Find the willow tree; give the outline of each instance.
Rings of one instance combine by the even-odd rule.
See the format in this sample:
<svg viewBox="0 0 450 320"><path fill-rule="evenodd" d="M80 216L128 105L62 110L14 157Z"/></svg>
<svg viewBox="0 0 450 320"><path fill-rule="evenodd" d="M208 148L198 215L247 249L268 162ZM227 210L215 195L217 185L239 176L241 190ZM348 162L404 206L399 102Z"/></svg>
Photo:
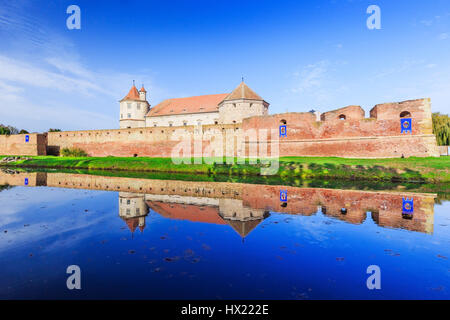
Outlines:
<svg viewBox="0 0 450 320"><path fill-rule="evenodd" d="M432 115L433 129L433 133L435 134L437 141L438 145L443 146L448 146L450 141L450 118L448 115L444 115L439 113L433 113Z"/></svg>

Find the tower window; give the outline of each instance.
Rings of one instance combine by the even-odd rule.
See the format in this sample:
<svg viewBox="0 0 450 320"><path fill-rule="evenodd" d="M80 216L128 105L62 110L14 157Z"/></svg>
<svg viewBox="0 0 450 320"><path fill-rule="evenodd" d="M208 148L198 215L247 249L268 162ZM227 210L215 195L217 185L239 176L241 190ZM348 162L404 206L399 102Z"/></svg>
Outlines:
<svg viewBox="0 0 450 320"><path fill-rule="evenodd" d="M131 118L131 114L129 112L127 115L128 118Z"/></svg>
<svg viewBox="0 0 450 320"><path fill-rule="evenodd" d="M339 120L346 120L346 116L344 114L340 114L342 115L339 115Z"/></svg>
<svg viewBox="0 0 450 320"><path fill-rule="evenodd" d="M187 122L185 121L183 121L183 125L186 126L187 126Z"/></svg>
<svg viewBox="0 0 450 320"><path fill-rule="evenodd" d="M121 118L123 118L123 114L121 114Z"/></svg>
<svg viewBox="0 0 450 320"><path fill-rule="evenodd" d="M137 109L140 110L141 105L138 103L137 105Z"/></svg>
<svg viewBox="0 0 450 320"><path fill-rule="evenodd" d="M127 103L127 108L130 109L131 109L131 103Z"/></svg>

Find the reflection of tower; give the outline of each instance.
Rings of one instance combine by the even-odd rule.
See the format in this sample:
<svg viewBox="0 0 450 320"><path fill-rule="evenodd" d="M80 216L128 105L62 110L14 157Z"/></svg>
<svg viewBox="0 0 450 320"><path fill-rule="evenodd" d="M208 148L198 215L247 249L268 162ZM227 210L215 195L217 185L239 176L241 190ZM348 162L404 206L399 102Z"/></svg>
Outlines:
<svg viewBox="0 0 450 320"><path fill-rule="evenodd" d="M260 223L269 216L268 211L261 209L253 209L249 207L244 207L242 200L232 199L220 199L219 204L220 216L237 232L244 238Z"/></svg>
<svg viewBox="0 0 450 320"><path fill-rule="evenodd" d="M125 192L119 192L119 215L125 222L133 234L138 226L141 232L145 229L145 218L148 214L149 210L147 205L145 201L145 195Z"/></svg>

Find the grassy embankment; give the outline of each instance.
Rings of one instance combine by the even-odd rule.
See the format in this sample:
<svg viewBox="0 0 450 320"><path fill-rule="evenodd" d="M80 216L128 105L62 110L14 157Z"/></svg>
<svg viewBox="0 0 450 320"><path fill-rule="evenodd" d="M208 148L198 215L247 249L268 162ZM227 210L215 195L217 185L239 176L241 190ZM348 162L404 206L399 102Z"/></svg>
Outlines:
<svg viewBox="0 0 450 320"><path fill-rule="evenodd" d="M329 157L281 157L277 176L281 178L322 179L335 179L377 181L414 182L440 183L445 184L450 183L450 157L433 158L379 159L349 159ZM146 158L94 157L69 157L35 156L28 159L6 164L0 164L0 166L38 168L80 169L99 170L120 170L150 172L166 172L190 174L200 174L238 176L258 176L265 165L259 163L255 165L245 164L235 164L231 165L221 164L174 164L170 158Z"/></svg>

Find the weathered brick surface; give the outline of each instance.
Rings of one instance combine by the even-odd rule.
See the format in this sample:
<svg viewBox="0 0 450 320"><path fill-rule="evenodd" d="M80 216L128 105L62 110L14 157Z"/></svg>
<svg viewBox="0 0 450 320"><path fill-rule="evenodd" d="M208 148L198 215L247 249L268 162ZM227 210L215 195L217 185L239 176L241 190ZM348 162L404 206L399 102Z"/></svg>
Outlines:
<svg viewBox="0 0 450 320"><path fill-rule="evenodd" d="M231 149L236 157L238 150L246 150L246 157L252 144L237 146L237 142L250 132L260 133L261 129L278 132L280 125L287 125L287 137L280 137L279 156L329 156L363 158L378 158L420 156L418 157L439 156L436 140L432 132L431 110L429 98L395 103L379 104L370 111L370 118L364 118L364 110L358 106L350 106L322 114L322 121L317 121L313 113L289 113L251 117L243 120L242 124L174 127L151 127L126 129L59 132L52 132L45 135L30 135L30 144L23 143L23 136L0 137L0 154L8 155L45 154L45 144L48 139L48 151L52 154L65 147L85 149L89 156L128 156L171 157L172 151L181 141L175 137L176 132L182 136L190 136L193 140L196 134L204 133L201 150L222 149L226 155L226 139L225 132L233 132L237 135L235 144ZM401 133L400 117L406 111L412 119L412 133ZM217 136L222 133L223 144L210 146L210 136ZM260 140L256 148L263 146ZM338 119L343 115L345 120ZM195 150L192 143L191 150Z"/></svg>
<svg viewBox="0 0 450 320"><path fill-rule="evenodd" d="M15 135L0 135L0 155L46 155L47 138L46 134L19 134ZM29 142L26 141L26 136L30 137L29 138Z"/></svg>

